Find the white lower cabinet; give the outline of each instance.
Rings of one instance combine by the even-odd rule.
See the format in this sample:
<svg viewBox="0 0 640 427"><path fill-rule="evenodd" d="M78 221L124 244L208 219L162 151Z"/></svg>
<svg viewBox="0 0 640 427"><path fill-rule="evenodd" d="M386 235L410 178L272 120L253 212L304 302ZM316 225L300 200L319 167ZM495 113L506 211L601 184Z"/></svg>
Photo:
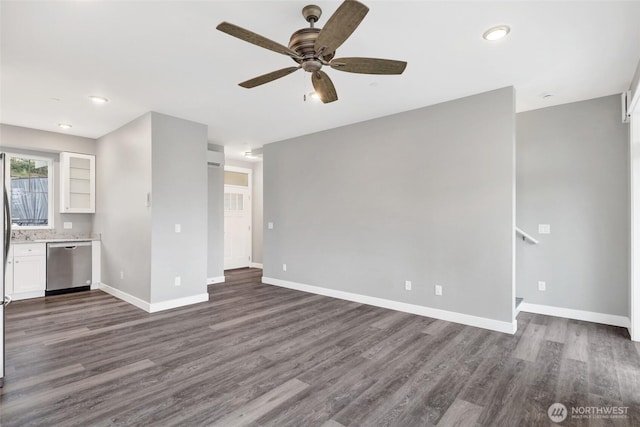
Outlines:
<svg viewBox="0 0 640 427"><path fill-rule="evenodd" d="M11 248L8 255L5 272L5 294L11 296L14 294L13 287L14 289L13 282L14 275L13 270L13 252Z"/></svg>
<svg viewBox="0 0 640 427"><path fill-rule="evenodd" d="M44 296L46 287L46 243L29 243L27 244L16 244L10 252L7 262L7 266L5 282L6 292L15 300L38 297Z"/></svg>

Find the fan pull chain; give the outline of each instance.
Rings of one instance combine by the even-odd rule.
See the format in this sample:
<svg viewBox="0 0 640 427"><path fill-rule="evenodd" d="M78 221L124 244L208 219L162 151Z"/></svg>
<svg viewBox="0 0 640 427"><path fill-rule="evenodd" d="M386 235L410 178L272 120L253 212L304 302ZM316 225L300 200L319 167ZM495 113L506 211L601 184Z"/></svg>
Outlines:
<svg viewBox="0 0 640 427"><path fill-rule="evenodd" d="M306 102L307 100L307 95L305 81L306 83L306 73L303 73L302 75L302 79L303 97L303 102Z"/></svg>

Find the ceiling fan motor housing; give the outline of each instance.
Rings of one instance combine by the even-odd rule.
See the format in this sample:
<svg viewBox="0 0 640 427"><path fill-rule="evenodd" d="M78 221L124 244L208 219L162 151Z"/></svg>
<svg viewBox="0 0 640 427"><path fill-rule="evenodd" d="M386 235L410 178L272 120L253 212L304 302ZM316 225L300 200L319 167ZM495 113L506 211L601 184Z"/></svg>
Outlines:
<svg viewBox="0 0 640 427"><path fill-rule="evenodd" d="M322 67L322 63L316 54L315 47L315 42L321 30L320 28L303 28L293 33L290 39L289 48L297 53L303 59L293 59L300 64L305 71L312 72L317 71ZM327 55L323 55L322 58L326 63L334 57L335 51Z"/></svg>

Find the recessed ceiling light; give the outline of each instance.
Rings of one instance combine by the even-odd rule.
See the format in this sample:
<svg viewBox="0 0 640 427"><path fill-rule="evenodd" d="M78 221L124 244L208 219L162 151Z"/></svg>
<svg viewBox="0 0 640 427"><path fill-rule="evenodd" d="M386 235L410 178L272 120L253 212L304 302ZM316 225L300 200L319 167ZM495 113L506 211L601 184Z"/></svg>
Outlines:
<svg viewBox="0 0 640 427"><path fill-rule="evenodd" d="M493 27L484 32L483 38L489 41L495 41L504 38L510 32L510 28L504 24L499 26Z"/></svg>
<svg viewBox="0 0 640 427"><path fill-rule="evenodd" d="M72 125L67 123L59 123L58 125L61 129L65 129L66 130L72 128Z"/></svg>
<svg viewBox="0 0 640 427"><path fill-rule="evenodd" d="M109 101L107 98L99 96L95 96L93 95L88 97L96 104L100 105L105 104Z"/></svg>

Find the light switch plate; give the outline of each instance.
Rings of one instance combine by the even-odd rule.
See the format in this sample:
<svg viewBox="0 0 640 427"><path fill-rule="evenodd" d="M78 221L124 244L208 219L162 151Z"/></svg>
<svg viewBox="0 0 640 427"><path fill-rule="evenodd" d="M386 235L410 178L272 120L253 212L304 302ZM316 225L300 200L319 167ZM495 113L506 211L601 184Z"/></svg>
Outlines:
<svg viewBox="0 0 640 427"><path fill-rule="evenodd" d="M283 271L287 271L287 266L286 264L282 264L282 269Z"/></svg>
<svg viewBox="0 0 640 427"><path fill-rule="evenodd" d="M72 229L72 222L64 222L63 225L64 229Z"/></svg>
<svg viewBox="0 0 640 427"><path fill-rule="evenodd" d="M405 280L405 290L410 291L412 288L412 282L407 280L406 282Z"/></svg>
<svg viewBox="0 0 640 427"><path fill-rule="evenodd" d="M181 224L175 224L175 233L180 233L181 231Z"/></svg>
<svg viewBox="0 0 640 427"><path fill-rule="evenodd" d="M442 296L442 286L440 285L435 285L435 295L440 296Z"/></svg>
<svg viewBox="0 0 640 427"><path fill-rule="evenodd" d="M273 229L274 227L274 226L273 222L268 222L267 227L268 225L268 229Z"/></svg>
<svg viewBox="0 0 640 427"><path fill-rule="evenodd" d="M538 227L538 233L541 234L549 234L551 233L550 228L550 224L539 224Z"/></svg>

